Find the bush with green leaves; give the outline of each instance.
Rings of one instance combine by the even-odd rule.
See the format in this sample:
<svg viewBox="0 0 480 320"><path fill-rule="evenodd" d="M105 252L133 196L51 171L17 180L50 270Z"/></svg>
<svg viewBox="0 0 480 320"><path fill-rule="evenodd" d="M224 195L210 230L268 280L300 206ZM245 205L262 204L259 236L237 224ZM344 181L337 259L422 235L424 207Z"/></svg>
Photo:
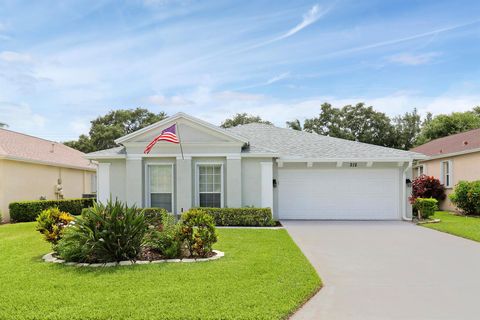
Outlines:
<svg viewBox="0 0 480 320"><path fill-rule="evenodd" d="M157 227L161 227L164 221L165 216L166 218L173 215L169 214L167 210L163 208L143 208L145 209L140 209L143 213L149 225L152 225Z"/></svg>
<svg viewBox="0 0 480 320"><path fill-rule="evenodd" d="M200 208L204 211L211 215L214 219L215 225L220 226L274 226L275 222L272 216L272 212L270 208L257 208L245 207L243 208Z"/></svg>
<svg viewBox="0 0 480 320"><path fill-rule="evenodd" d="M30 222L35 221L38 216L44 210L53 207L58 207L61 211L69 213L73 215L79 215L82 213L82 209L92 207L96 199L88 198L84 199L73 199L51 200L43 200L27 201L13 202L9 204L10 216L11 222Z"/></svg>
<svg viewBox="0 0 480 320"><path fill-rule="evenodd" d="M180 239L183 243L189 257L207 257L212 253L213 245L217 240L216 230L214 220L212 216L202 209L191 209L182 214L180 222Z"/></svg>
<svg viewBox="0 0 480 320"><path fill-rule="evenodd" d="M455 187L453 193L449 194L449 198L453 204L459 208L464 214L469 215L480 215L480 180L476 181L460 181Z"/></svg>
<svg viewBox="0 0 480 320"><path fill-rule="evenodd" d="M43 210L36 220L37 224L36 230L43 234L46 241L56 245L63 235L65 227L67 227L75 218L67 212L62 212L58 207L53 207L48 209Z"/></svg>
<svg viewBox="0 0 480 320"><path fill-rule="evenodd" d="M438 209L438 200L437 200L433 198L416 198L414 203L413 205L416 210L417 210L419 220L420 219L427 219L435 213Z"/></svg>
<svg viewBox="0 0 480 320"><path fill-rule="evenodd" d="M63 237L58 243L56 249L59 256L66 261L83 262L111 262L127 260L135 260L140 252L142 243L148 229L148 225L147 220L141 211L134 206L130 207L118 201L113 202L109 201L106 205L96 203L93 207L83 211L81 216L77 218L74 224L66 229Z"/></svg>
<svg viewBox="0 0 480 320"><path fill-rule="evenodd" d="M177 224L173 215L169 214L166 214L162 216L160 223L154 225L150 224L150 229L144 240L143 245L146 249L151 250L159 254L163 257L168 259L181 257L181 244L179 224Z"/></svg>

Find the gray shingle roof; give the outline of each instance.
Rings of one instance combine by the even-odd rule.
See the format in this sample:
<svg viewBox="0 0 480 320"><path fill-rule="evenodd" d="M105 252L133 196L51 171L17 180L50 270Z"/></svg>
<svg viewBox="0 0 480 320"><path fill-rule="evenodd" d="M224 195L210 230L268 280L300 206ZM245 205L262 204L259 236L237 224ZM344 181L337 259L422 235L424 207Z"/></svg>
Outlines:
<svg viewBox="0 0 480 320"><path fill-rule="evenodd" d="M106 156L104 157L113 156L121 156L126 154L125 147L121 146L117 147L101 150L95 152L87 153L88 157L96 157L100 156L101 157Z"/></svg>
<svg viewBox="0 0 480 320"><path fill-rule="evenodd" d="M306 132L283 128L279 128L272 125L253 123L227 129L250 140L250 149L248 152L255 153L260 152L257 150L271 150L280 154L280 158L333 159L383 159L387 160L400 159L417 159L425 157L418 153L389 148L363 143L336 138Z"/></svg>

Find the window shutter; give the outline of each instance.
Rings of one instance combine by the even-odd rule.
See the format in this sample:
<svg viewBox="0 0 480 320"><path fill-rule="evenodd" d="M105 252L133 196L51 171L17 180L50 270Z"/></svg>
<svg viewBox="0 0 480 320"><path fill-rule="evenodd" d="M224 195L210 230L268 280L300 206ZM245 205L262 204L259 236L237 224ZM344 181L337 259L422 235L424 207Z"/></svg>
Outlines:
<svg viewBox="0 0 480 320"><path fill-rule="evenodd" d="M444 177L445 177L444 162L443 160L441 163L440 161L440 182L443 184L445 184Z"/></svg>
<svg viewBox="0 0 480 320"><path fill-rule="evenodd" d="M448 161L449 173L449 177L450 185L448 186L452 186L454 185L453 180L453 161L451 160Z"/></svg>

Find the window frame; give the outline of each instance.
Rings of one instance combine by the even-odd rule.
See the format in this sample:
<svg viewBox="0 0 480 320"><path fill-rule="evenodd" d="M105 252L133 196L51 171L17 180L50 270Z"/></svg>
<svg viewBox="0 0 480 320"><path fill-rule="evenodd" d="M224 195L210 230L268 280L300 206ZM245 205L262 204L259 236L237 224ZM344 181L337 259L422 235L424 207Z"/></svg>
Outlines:
<svg viewBox="0 0 480 320"><path fill-rule="evenodd" d="M452 188L453 186L453 165L451 160L445 160L440 162L441 168L441 183L444 184L445 188ZM448 172L445 171L445 164L449 165L448 166ZM447 174L448 176L448 184L447 186L446 180Z"/></svg>
<svg viewBox="0 0 480 320"><path fill-rule="evenodd" d="M420 175L424 175L426 174L425 169L425 164L421 164L416 167L417 173L417 177L422 176Z"/></svg>
<svg viewBox="0 0 480 320"><path fill-rule="evenodd" d="M146 207L152 208L151 202L150 181L150 167L153 166L169 166L171 169L172 176L171 183L171 189L172 213L176 212L175 211L175 191L174 184L175 178L174 165L173 163L158 162L154 162L150 163L146 163L145 166L146 170L145 171L145 201Z"/></svg>
<svg viewBox="0 0 480 320"><path fill-rule="evenodd" d="M197 162L195 165L195 205L196 207L200 207L200 169L199 171L200 166L211 165L220 165L221 180L220 189L220 208L224 208L224 163L222 162ZM217 193L215 192L204 192L207 193Z"/></svg>

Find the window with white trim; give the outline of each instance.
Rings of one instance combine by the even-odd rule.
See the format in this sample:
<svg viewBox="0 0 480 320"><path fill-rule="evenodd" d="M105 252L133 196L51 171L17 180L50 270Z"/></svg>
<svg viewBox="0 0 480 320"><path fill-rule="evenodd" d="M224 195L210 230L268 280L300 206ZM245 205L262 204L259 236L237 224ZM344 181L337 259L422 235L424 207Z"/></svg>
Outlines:
<svg viewBox="0 0 480 320"><path fill-rule="evenodd" d="M198 175L198 207L222 207L222 195L223 183L222 164L199 164L197 169Z"/></svg>
<svg viewBox="0 0 480 320"><path fill-rule="evenodd" d="M169 164L166 165L162 164L157 165L148 165L148 182L147 186L148 188L149 206L156 208L165 208L168 212L172 212L173 208L173 166Z"/></svg>
<svg viewBox="0 0 480 320"><path fill-rule="evenodd" d="M421 165L416 168L417 170L417 177L418 177L424 174L424 165Z"/></svg>
<svg viewBox="0 0 480 320"><path fill-rule="evenodd" d="M446 188L451 187L452 183L452 162L450 161L442 161L441 164L441 181L444 185Z"/></svg>

